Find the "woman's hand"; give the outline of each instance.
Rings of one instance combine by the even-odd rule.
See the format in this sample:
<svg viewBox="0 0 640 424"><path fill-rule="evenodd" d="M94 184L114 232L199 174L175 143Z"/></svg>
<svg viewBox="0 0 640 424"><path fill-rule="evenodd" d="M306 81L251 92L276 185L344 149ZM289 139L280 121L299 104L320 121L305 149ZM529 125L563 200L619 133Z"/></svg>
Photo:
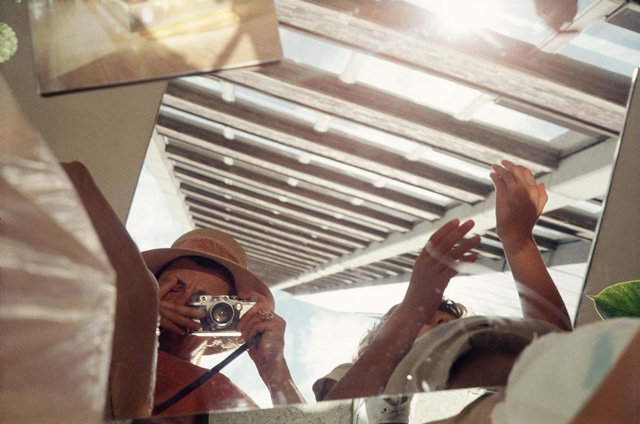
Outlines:
<svg viewBox="0 0 640 424"><path fill-rule="evenodd" d="M537 184L534 176L530 170L522 166L517 166L506 160L502 160L502 166L496 164L491 167L493 171L490 175L496 190L496 231L503 243L516 244L524 243L532 238L532 231L544 208L548 199L544 184Z"/></svg>
<svg viewBox="0 0 640 424"><path fill-rule="evenodd" d="M284 335L286 324L283 318L273 312L270 304L265 296L255 291L239 294L240 298L258 297L258 302L245 313L238 323L237 328L242 334L242 340L248 341L259 333L263 334L249 350L249 355L254 362L261 377L270 391L273 404L305 403L304 399L300 393L292 378L284 357Z"/></svg>
<svg viewBox="0 0 640 424"><path fill-rule="evenodd" d="M172 277L160 282L159 291L159 301L160 327L164 330L177 335L185 335L185 328L196 331L201 329L201 325L192 319L204 318L206 314L205 311L179 304L175 301L176 297L184 297L182 295L178 296L175 295L176 291L180 289L177 278Z"/></svg>
<svg viewBox="0 0 640 424"><path fill-rule="evenodd" d="M464 241L464 236L473 228L474 222L469 220L461 224L457 218L446 224L433 234L416 260L405 299L402 303L409 303L425 312L424 319L428 321L436 310L430 306L437 306L451 278L457 274L457 263L462 262L474 262L477 258L476 253L466 254L480 242L479 234Z"/></svg>
<svg viewBox="0 0 640 424"><path fill-rule="evenodd" d="M269 374L272 368L279 365L281 361L284 361L284 335L286 324L283 318L273 312L269 303L264 295L254 291L251 291L246 293L242 293L239 297L246 299L250 297L258 297L258 302L244 314L238 323L237 328L242 334L242 338L246 343L258 333L262 333L260 339L249 350L249 354L264 380L263 372Z"/></svg>

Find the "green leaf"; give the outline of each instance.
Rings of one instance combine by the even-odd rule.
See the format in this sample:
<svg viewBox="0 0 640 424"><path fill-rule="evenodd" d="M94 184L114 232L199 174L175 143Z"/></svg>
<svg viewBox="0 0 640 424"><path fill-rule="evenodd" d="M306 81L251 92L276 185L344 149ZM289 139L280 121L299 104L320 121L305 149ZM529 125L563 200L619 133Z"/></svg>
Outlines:
<svg viewBox="0 0 640 424"><path fill-rule="evenodd" d="M10 26L4 22L0 22L0 63L3 63L10 59L16 52L18 47L18 42L16 34Z"/></svg>
<svg viewBox="0 0 640 424"><path fill-rule="evenodd" d="M640 318L640 280L617 283L605 289L596 296L586 295L594 301L596 309L600 316L605 320L620 317L635 317Z"/></svg>

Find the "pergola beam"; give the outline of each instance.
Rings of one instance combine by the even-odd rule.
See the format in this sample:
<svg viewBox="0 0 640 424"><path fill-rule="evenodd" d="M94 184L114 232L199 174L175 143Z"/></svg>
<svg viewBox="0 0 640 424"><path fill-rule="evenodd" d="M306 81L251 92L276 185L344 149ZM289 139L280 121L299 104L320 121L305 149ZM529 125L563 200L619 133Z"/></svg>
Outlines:
<svg viewBox="0 0 640 424"><path fill-rule="evenodd" d="M186 150L171 143L166 146L166 153L169 158L183 166L188 166L199 173L212 174L225 178L229 178L265 193L269 193L275 196L283 196L326 212L332 215L349 217L357 221L390 231L397 232L407 232L411 227L411 223L387 214L380 213L362 206L357 206L333 197L301 187L299 183L294 190L287 183L251 169L246 168L236 161L233 167L225 164L222 159L218 159L214 153L208 152L202 155L195 155Z"/></svg>
<svg viewBox="0 0 640 424"><path fill-rule="evenodd" d="M232 234L238 234L245 237L249 237L257 243L271 245L276 249L288 252L295 251L300 256L306 258L317 258L319 263L323 263L328 260L336 258L339 254L318 249L312 246L306 245L301 245L296 242L289 242L288 240L277 237L236 224L218 217L197 215L193 217L195 222L208 225L210 227L223 230Z"/></svg>
<svg viewBox="0 0 640 424"><path fill-rule="evenodd" d="M372 145L366 145L336 134L317 132L310 126L276 114L268 110L260 110L238 101L228 103L195 85L180 81L174 81L169 86L163 99L163 103L202 118L294 148L307 153L319 156L385 176L385 177L451 197L466 202L474 202L480 200L490 191L490 187L446 170L437 168L426 163L418 163ZM469 141L459 150L478 157L489 149ZM454 140L447 139L440 142L432 136L432 141L441 146L454 145ZM499 156L499 152L495 151L494 159ZM381 116L380 121L388 118Z"/></svg>
<svg viewBox="0 0 640 424"><path fill-rule="evenodd" d="M323 230L331 228L335 231L340 231L368 241L381 241L385 239L385 233L373 230L357 224L347 225L341 220L293 205L288 202L283 202L239 187L235 184L231 185L183 168L181 164L174 167L175 174L192 186L183 190L188 190L191 194L212 197L238 207L245 207L250 209L261 208L272 215L276 214L285 217L289 217L308 222Z"/></svg>
<svg viewBox="0 0 640 424"><path fill-rule="evenodd" d="M294 232L290 229L285 229L281 227L264 223L257 223L250 219L248 219L239 214L225 210L221 208L215 208L209 204L205 205L199 204L202 202L187 198L186 202L194 216L212 216L224 219L226 217L233 221L242 225L252 226L265 232L286 237L297 242L323 248L329 251L341 254L350 253L355 249L342 246L332 242L315 239L306 234Z"/></svg>
<svg viewBox="0 0 640 424"><path fill-rule="evenodd" d="M422 29L433 18L429 12L409 4L393 2L364 3L356 0L325 0L322 5L302 0L276 0L278 19L280 23L324 38L328 38L343 44L436 74L492 94L511 98L524 103L536 105L581 122L590 122L613 133L619 133L624 120L624 104L630 83L605 72L588 72L589 66L560 67L558 61L539 52L532 46L515 46L524 50L521 54L513 54L516 49L508 46L516 43L500 37L500 48L474 45L455 45L429 35ZM575 81L580 73L589 74L590 79ZM505 45L512 54L504 55Z"/></svg>
<svg viewBox="0 0 640 424"><path fill-rule="evenodd" d="M306 283L350 268L354 268L421 249L429 238L443 223L455 218L462 220L474 219L476 223L474 232L481 233L485 230L495 228L495 192L485 201L472 206L462 205L452 209L438 222L426 222L416 225L412 231L404 234L393 234L383 243L374 243L369 247L339 258L295 278L277 284L275 288L284 289ZM540 180L545 183L549 196L546 210L550 211L570 205L579 200L589 199L603 195L607 191L612 169L612 161L616 145L615 141L608 141L576 154L562 161L557 171Z"/></svg>
<svg viewBox="0 0 640 424"><path fill-rule="evenodd" d="M347 175L313 164L303 164L296 160L250 144L237 138L231 143L221 135L165 116L161 110L156 126L159 133L195 146L203 150L215 152L271 171L350 196L427 220L438 218L443 208L420 199L383 188L379 189L363 181L356 180Z"/></svg>
<svg viewBox="0 0 640 424"><path fill-rule="evenodd" d="M288 219L279 215L275 215L271 214L267 211L256 210L256 208L246 205L238 205L224 199L224 197L209 193L205 195L196 192L197 196L192 196L187 193L187 199L191 198L193 203L197 203L198 206L218 210L222 204L225 211L236 216L267 223L299 234L303 234L319 240L346 246L353 248L361 248L367 246L368 242L353 238L340 233L310 226L300 221Z"/></svg>
<svg viewBox="0 0 640 424"><path fill-rule="evenodd" d="M552 152L526 145L516 138L503 135L463 121L459 121L444 113L360 84L344 84L337 76L284 60L276 66L266 67L253 72L240 70L218 73L215 77L229 81L322 111L334 116L343 117L429 146L435 150L489 164L505 159L520 163L530 168L534 173L549 172L557 166L558 160Z"/></svg>

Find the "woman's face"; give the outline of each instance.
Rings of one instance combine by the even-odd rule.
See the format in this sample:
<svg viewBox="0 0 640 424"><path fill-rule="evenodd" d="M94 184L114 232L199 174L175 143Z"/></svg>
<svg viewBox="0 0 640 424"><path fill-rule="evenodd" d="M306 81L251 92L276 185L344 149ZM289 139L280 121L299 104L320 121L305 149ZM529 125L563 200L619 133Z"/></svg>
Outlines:
<svg viewBox="0 0 640 424"><path fill-rule="evenodd" d="M188 258L181 258L172 262L168 268L159 276L158 281L160 286L176 280L177 282L170 292L165 296L163 300L179 305L185 305L193 295L201 294L210 295L227 295L232 294L233 287L232 282L232 278L229 273L223 268L211 268L200 266L194 261Z"/></svg>
<svg viewBox="0 0 640 424"><path fill-rule="evenodd" d="M158 285L174 284L173 288L166 294L162 300L178 306L183 306L187 304L192 296L201 294L218 296L235 294L233 284L233 277L226 269L219 267L205 267L188 258L181 258L174 261L169 265L158 278ZM198 355L206 348L205 354L217 353L237 346L237 338L207 338L183 335L179 336L168 332L163 332L160 339L162 349L184 359Z"/></svg>
<svg viewBox="0 0 640 424"><path fill-rule="evenodd" d="M439 325L456 319L455 317L447 313L437 310L430 322L427 324L423 325L416 338L417 338L425 334Z"/></svg>

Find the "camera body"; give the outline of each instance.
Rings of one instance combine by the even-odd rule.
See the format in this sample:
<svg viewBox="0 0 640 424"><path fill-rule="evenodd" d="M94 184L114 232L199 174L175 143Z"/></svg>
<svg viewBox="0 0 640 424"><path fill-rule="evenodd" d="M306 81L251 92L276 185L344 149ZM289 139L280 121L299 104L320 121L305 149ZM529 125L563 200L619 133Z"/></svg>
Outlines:
<svg viewBox="0 0 640 424"><path fill-rule="evenodd" d="M235 296L221 295L223 296L203 295L196 295L191 298L187 306L203 310L206 314L205 318L196 319L201 325L202 329L197 331L190 331L189 334L197 336L207 337L216 336L239 336L242 334L236 329L239 319L257 302L249 300L243 300L239 299Z"/></svg>

